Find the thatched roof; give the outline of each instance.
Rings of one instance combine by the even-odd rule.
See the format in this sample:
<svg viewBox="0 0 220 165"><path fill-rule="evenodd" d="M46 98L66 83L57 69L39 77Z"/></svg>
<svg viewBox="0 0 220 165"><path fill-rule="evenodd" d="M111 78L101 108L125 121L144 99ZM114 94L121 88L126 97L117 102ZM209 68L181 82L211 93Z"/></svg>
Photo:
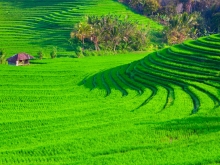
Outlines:
<svg viewBox="0 0 220 165"><path fill-rule="evenodd" d="M33 59L34 57L28 54L24 53L19 53L7 59L8 62L15 62L20 60L24 61L23 60Z"/></svg>

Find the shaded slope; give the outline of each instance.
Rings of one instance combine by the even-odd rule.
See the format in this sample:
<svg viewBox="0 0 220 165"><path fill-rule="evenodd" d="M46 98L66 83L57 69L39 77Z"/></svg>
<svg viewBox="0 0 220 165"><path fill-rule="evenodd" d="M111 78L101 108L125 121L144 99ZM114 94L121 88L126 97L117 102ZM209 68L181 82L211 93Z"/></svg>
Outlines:
<svg viewBox="0 0 220 165"><path fill-rule="evenodd" d="M195 41L186 41L182 44L178 45L155 52L138 61L122 66L104 71L96 74L88 79L89 83L91 78L93 83L98 85L92 86L85 82L85 86L90 86L91 89L98 88L106 89L106 96L110 95L112 87L122 92L122 96L129 95L128 89L136 90L137 94L142 95L147 87L151 92L145 100L135 109L133 111L137 110L143 106L147 106L150 101L154 98L161 89L165 90L165 92L158 94L162 99L166 95L166 99L162 100L164 107L160 110L163 110L172 106L178 109L178 106L181 106L181 102L188 102L188 104L192 104L191 109L187 109L188 113L195 114L202 108L209 108L213 109L219 107L220 103L220 93L219 89L220 75L220 49L219 35L213 35L209 37L202 37ZM182 92L183 92L189 97L181 98ZM103 86L99 85L97 84L103 84Z"/></svg>

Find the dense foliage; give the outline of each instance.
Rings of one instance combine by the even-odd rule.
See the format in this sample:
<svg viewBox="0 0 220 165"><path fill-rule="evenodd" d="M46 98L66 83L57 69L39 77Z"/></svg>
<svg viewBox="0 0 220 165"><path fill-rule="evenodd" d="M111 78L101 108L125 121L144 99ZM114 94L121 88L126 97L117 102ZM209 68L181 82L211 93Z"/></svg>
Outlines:
<svg viewBox="0 0 220 165"><path fill-rule="evenodd" d="M133 8L144 14L145 14L149 15L154 13L155 12L160 8L160 4L158 0L126 0L121 2L124 2L128 4Z"/></svg>
<svg viewBox="0 0 220 165"><path fill-rule="evenodd" d="M218 33L220 30L220 1L216 0L172 0L174 1L168 0L151 0L153 1L147 0L119 0L128 5L135 10L154 19L158 21L165 26L164 35L165 33L165 38L168 44L180 43L185 40L190 38L194 38L212 33ZM193 19L194 24L189 25L187 24L183 25L182 17ZM178 27L174 27L174 24L178 24ZM189 29L193 29L190 32ZM183 22L186 23L188 22Z"/></svg>
<svg viewBox="0 0 220 165"><path fill-rule="evenodd" d="M185 40L190 38L194 39L198 37L198 29L199 25L198 22L198 18L200 17L199 13L195 13L191 14L183 13L184 14L179 14L171 17L171 18L167 24L164 29L164 33L165 39L168 44L176 44L181 43Z"/></svg>
<svg viewBox="0 0 220 165"><path fill-rule="evenodd" d="M75 43L76 42L75 37L81 41L83 50L88 49L95 49L96 51L103 50L110 50L115 52L117 50L141 50L146 47L148 37L147 35L149 30L140 26L137 21L131 21L128 17L124 17L117 15L112 15L108 15L100 16L101 17L95 16L88 16L86 21L80 23L76 25L74 29L71 33L71 37ZM90 44L93 43L93 46Z"/></svg>

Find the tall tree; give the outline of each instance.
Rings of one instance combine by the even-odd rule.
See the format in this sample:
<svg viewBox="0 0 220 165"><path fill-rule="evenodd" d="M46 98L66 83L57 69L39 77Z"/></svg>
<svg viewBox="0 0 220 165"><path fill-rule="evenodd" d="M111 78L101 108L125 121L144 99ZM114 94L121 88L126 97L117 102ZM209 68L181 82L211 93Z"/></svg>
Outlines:
<svg viewBox="0 0 220 165"><path fill-rule="evenodd" d="M189 38L196 38L197 36L197 28L195 28L197 24L197 19L199 15L198 13L189 14L185 12L185 13L174 16L169 22L168 26L166 26L164 32L166 39L169 44L174 44L181 43L185 40Z"/></svg>
<svg viewBox="0 0 220 165"><path fill-rule="evenodd" d="M142 1L143 7L143 13L149 15L151 15L155 12L160 8L160 5L158 0L144 0Z"/></svg>
<svg viewBox="0 0 220 165"><path fill-rule="evenodd" d="M80 23L76 25L74 29L71 33L70 36L71 34L71 38L74 38L75 37L82 41L82 47L84 50L85 38L86 38L90 37L93 32L93 27L89 24L86 22L80 22Z"/></svg>
<svg viewBox="0 0 220 165"><path fill-rule="evenodd" d="M143 39L147 37L145 36L143 37L144 33L142 33L143 29L142 28L141 32L138 26L138 22L132 21L126 16L126 17L115 15L107 14L109 15L104 15L99 17L97 16L88 16L85 23L81 22L75 29L71 34L72 39L77 37L84 45L85 39L88 44L92 42L94 45L96 51L102 49L115 51L119 49L127 49L130 47L129 49L133 49L138 50L138 49L143 47L143 44L147 43L145 42L135 42L139 40L138 36L139 37ZM80 26L83 25L85 26ZM139 35L141 34L142 36Z"/></svg>

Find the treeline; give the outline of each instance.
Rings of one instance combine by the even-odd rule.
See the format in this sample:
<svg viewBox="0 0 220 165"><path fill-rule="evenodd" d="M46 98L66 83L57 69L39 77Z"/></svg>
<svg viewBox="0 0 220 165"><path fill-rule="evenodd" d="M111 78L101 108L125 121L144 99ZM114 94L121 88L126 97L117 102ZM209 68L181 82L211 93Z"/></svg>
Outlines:
<svg viewBox="0 0 220 165"><path fill-rule="evenodd" d="M146 26L144 27L140 26L137 21L132 21L126 16L124 17L116 15L108 14L109 15L97 16L87 16L85 21L81 21L80 23L76 25L71 33L71 43L78 44L76 51L79 57L82 53L87 54L90 52L86 50L96 50L96 52L100 51L109 51L114 52L119 50L132 51L141 50L145 48L148 41L148 35L149 30Z"/></svg>
<svg viewBox="0 0 220 165"><path fill-rule="evenodd" d="M169 45L181 43L187 39L195 39L202 36L220 32L220 0L118 0L131 8L137 12L147 16L165 26L159 38L153 37L154 40L161 45ZM109 14L108 15L98 16L87 16L87 18L76 25L71 33L71 37L70 42L73 46L76 52L77 56L96 54L102 54L102 51L116 52L117 51L134 51L146 49L150 39L149 26L145 25L145 27L139 25L137 21L132 21L126 17Z"/></svg>
<svg viewBox="0 0 220 165"><path fill-rule="evenodd" d="M117 0L127 5L137 12L152 18L165 26L164 33L164 38L167 43L170 44L180 43L186 39L191 38L195 38L206 35L212 33L216 33L220 32L220 0Z"/></svg>

